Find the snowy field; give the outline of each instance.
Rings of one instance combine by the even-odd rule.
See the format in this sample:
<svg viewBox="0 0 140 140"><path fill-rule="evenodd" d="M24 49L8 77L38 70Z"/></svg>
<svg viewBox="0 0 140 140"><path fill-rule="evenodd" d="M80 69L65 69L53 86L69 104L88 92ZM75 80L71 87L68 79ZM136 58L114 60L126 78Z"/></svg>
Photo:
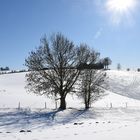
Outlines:
<svg viewBox="0 0 140 140"><path fill-rule="evenodd" d="M102 99L93 104L91 109L87 110L82 109L84 106L82 102L74 96L67 96L67 109L63 111L57 110L55 104L54 99L49 99L43 96L42 97L32 94L26 93L25 87L26 83L25 77L25 73L12 74L0 75L0 140L48 140L82 140L86 139L103 140L140 140L140 135L139 131L140 127L140 73L136 72L116 71L111 70L107 72L109 79L109 87L106 93L109 94ZM19 105L20 101L20 109L18 109ZM46 102L46 108L44 107Z"/></svg>

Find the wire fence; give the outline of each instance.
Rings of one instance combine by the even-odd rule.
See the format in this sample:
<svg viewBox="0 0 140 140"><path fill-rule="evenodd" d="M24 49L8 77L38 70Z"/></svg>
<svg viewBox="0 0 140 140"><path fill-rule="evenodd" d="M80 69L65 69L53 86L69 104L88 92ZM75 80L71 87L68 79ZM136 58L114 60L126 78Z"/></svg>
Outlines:
<svg viewBox="0 0 140 140"><path fill-rule="evenodd" d="M23 104L20 102L17 103L17 105L13 106L8 105L4 106L0 105L0 109L12 109L12 108L20 110L23 109L36 109L34 108L39 109L47 109L45 110L49 109L47 110L52 109L58 109L60 104L59 101L55 100L57 101L53 102L50 106L50 103L44 102L44 105L43 102L41 107L41 105L37 106L38 105L34 106L34 104L30 105L26 106L28 105ZM127 102L117 103L119 104L111 102L109 103L105 103L101 105L92 104L91 107L92 108L103 108L107 109L120 108L127 108L125 109L129 108L133 108L131 107L136 108L140 108L140 103L139 105L137 104L132 104ZM71 105L67 106L67 108L80 108L80 105L78 106L69 106ZM81 108L84 108L84 103L82 106L81 104Z"/></svg>

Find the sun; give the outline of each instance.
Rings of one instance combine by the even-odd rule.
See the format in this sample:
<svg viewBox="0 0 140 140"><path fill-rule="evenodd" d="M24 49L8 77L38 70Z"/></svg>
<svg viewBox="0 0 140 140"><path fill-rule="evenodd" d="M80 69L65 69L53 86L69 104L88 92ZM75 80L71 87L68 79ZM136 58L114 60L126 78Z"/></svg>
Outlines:
<svg viewBox="0 0 140 140"><path fill-rule="evenodd" d="M129 18L131 17L133 12L135 9L137 5L137 0L106 0L106 8L111 17L111 20L115 23L117 24L122 23L120 22L124 20L122 19Z"/></svg>
<svg viewBox="0 0 140 140"><path fill-rule="evenodd" d="M107 6L110 11L114 12L118 12L122 13L129 12L129 10L132 10L136 5L136 1L134 0L108 0L107 2Z"/></svg>

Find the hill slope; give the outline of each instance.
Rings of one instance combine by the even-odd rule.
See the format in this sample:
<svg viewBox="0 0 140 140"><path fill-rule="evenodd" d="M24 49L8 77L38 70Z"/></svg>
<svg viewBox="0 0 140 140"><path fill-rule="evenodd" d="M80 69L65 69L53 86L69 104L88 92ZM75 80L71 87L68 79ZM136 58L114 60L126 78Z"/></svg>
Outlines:
<svg viewBox="0 0 140 140"><path fill-rule="evenodd" d="M27 94L25 88L24 89L26 82L25 77L25 73L11 74L4 75L0 75L0 136L0 140L25 140L23 139L32 140L47 140L45 139L54 140L60 139L63 140L91 139L102 140L127 140L133 140L131 139L139 140L140 135L139 131L140 125L140 100L139 89L140 73L135 72L111 71L113 70L107 72L109 79L109 89L105 92L109 94L102 99L93 104L93 108L86 110L81 109L82 105L80 100L79 100L74 96L68 96L67 101L68 109L63 111L56 110L55 107L54 101L55 100L33 95L35 94ZM17 107L20 100L21 104L21 107L27 107L20 109L12 109ZM44 109L44 102L48 103L47 104L47 109ZM112 108L109 108L111 104Z"/></svg>
<svg viewBox="0 0 140 140"><path fill-rule="evenodd" d="M27 73L17 73L13 74L10 74L0 75L0 97L1 95L0 102L0 108L14 108L18 107L19 101L22 107L39 108L43 108L46 101L46 103L48 108L55 108L55 106L54 99L48 99L47 97L43 96L37 96L32 93L27 93L25 87L26 83L25 74ZM109 86L108 90L105 92L109 95L106 96L101 100L94 104L94 106L99 106L103 107L110 106L110 104L113 104L113 106L125 106L127 102L129 106L139 106L140 104L138 100L140 100L140 73L136 72L116 71L110 70L112 71L107 71L108 76ZM81 101L74 96L72 97L67 97L67 103L68 107L73 107L77 106L77 107L81 106Z"/></svg>

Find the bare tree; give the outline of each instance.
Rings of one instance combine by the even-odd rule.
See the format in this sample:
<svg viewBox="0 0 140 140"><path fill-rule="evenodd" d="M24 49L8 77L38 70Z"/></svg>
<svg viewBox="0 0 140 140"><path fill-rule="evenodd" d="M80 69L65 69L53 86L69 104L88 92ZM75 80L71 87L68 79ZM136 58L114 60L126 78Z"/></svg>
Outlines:
<svg viewBox="0 0 140 140"><path fill-rule="evenodd" d="M119 62L117 65L117 70L121 70L121 64Z"/></svg>
<svg viewBox="0 0 140 140"><path fill-rule="evenodd" d="M79 87L80 90L78 94L83 100L85 105L85 108L88 109L92 103L100 98L104 95L104 89L106 88L107 84L105 83L106 73L102 70L97 70L93 69L90 67L86 68L87 69L83 68L80 76L80 82ZM93 65L99 61L99 53L96 52L96 51L89 49L87 45L83 45L79 48L82 50L84 58L83 57L82 61L87 64Z"/></svg>
<svg viewBox="0 0 140 140"><path fill-rule="evenodd" d="M77 49L74 45L73 42L70 41L61 34L57 33L58 34L53 34L50 40L48 40L45 36L41 41L41 45L36 51L32 51L29 56L25 61L25 65L29 68L30 72L26 75L27 79L27 86L28 90L34 92L35 94L42 95L51 95L56 96L56 95L60 97L60 109L66 109L66 100L65 100L68 93L72 92L73 88L73 87L79 76L80 72L80 70L76 69L77 64L78 65L80 58L81 54L77 53Z"/></svg>
<svg viewBox="0 0 140 140"><path fill-rule="evenodd" d="M105 82L106 74L103 70L97 70L89 69L85 69L83 72L81 80L81 91L80 95L82 98L84 102L86 110L87 109L91 106L91 104L101 98L105 95L104 92L107 85Z"/></svg>
<svg viewBox="0 0 140 140"><path fill-rule="evenodd" d="M109 64L110 66L112 62L110 58L108 57L107 57L103 59L102 62L104 65L105 70L109 69Z"/></svg>

